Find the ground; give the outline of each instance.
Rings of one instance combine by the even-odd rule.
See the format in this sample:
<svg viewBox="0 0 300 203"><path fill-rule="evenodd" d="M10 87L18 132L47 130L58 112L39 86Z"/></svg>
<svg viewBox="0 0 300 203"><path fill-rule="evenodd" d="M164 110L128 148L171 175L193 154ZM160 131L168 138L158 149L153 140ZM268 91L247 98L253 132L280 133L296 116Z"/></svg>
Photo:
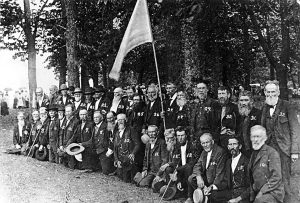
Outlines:
<svg viewBox="0 0 300 203"><path fill-rule="evenodd" d="M26 159L24 156L14 155L3 153L6 149L12 146L12 124L16 113L13 109L10 116L0 118L0 135L1 139L0 146L0 203L50 203L54 202L63 203L78 203L82 202L91 203L95 202L100 203L106 203L111 202L115 203L127 200L130 203L137 202L156 203L160 200L157 194L153 194L150 189L138 188L134 185L121 182L116 177L106 176L100 173L81 173L77 170L71 170L60 165L47 162L43 162L30 158ZM300 202L300 163L296 163L293 167L293 171L294 175L292 181L294 195L298 197L298 202ZM171 203L183 202L183 198L182 200L171 201Z"/></svg>

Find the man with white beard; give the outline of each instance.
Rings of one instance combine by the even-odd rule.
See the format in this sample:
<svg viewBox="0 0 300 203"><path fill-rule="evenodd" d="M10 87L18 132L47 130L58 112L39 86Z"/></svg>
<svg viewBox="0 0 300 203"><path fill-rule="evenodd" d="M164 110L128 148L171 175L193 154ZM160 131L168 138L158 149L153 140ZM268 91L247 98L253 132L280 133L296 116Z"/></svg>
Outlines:
<svg viewBox="0 0 300 203"><path fill-rule="evenodd" d="M251 92L246 90L247 91L244 91L240 92L238 102L238 108L240 116L239 127L237 135L239 136L242 141L242 153L249 158L250 158L252 150L250 138L250 128L254 126L255 125L259 125L261 121L261 110L257 109L258 108L253 107L253 98Z"/></svg>
<svg viewBox="0 0 300 203"><path fill-rule="evenodd" d="M115 112L118 116L118 114L122 113L126 114L126 108L127 106L126 101L125 103L122 99L123 91L123 89L119 87L118 87L114 89L114 95L110 108L109 106L109 110Z"/></svg>
<svg viewBox="0 0 300 203"><path fill-rule="evenodd" d="M282 164L281 166L282 170L282 178L285 188L285 197L284 202L295 202L291 200L292 196L290 185L291 161L294 162L298 159L300 151L299 133L300 131L299 124L297 120L297 111L294 105L285 100L279 99L280 92L279 87L279 82L275 80L273 81L267 81L264 92L266 96L265 104L262 110L262 117L261 121L263 126L266 128L268 139L266 143L275 149L279 153Z"/></svg>
<svg viewBox="0 0 300 203"><path fill-rule="evenodd" d="M288 203L285 201L283 201L284 193L284 189L283 187L281 166L282 162L278 153L274 148L269 146L270 145L265 144L268 138L265 128L259 125L251 127L251 139L253 150L248 166L250 181L250 202L257 203Z"/></svg>

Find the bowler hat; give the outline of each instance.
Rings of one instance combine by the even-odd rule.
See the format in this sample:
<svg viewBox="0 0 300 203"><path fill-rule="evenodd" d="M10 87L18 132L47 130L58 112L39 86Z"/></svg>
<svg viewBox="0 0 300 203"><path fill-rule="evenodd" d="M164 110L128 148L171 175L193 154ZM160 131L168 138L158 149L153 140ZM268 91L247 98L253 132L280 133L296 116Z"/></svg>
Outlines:
<svg viewBox="0 0 300 203"><path fill-rule="evenodd" d="M154 193L159 193L161 188L166 185L166 182L164 181L157 181L153 180L152 187Z"/></svg>
<svg viewBox="0 0 300 203"><path fill-rule="evenodd" d="M76 155L84 151L85 148L81 145L80 145L77 143L71 143L71 144L67 146L66 151L67 154L72 155L70 156Z"/></svg>
<svg viewBox="0 0 300 203"><path fill-rule="evenodd" d="M38 151L40 150L38 148L35 152L35 158L41 161L45 161L47 157L47 149L48 148L44 147L43 146L42 151Z"/></svg>
<svg viewBox="0 0 300 203"><path fill-rule="evenodd" d="M193 195L193 199L194 203L202 203L204 199L204 195L202 190L199 188L198 188L194 191Z"/></svg>
<svg viewBox="0 0 300 203"><path fill-rule="evenodd" d="M68 90L69 89L66 84L61 84L59 91L64 90Z"/></svg>
<svg viewBox="0 0 300 203"><path fill-rule="evenodd" d="M57 111L58 109L56 105L54 104L50 104L48 107L48 111L52 110Z"/></svg>
<svg viewBox="0 0 300 203"><path fill-rule="evenodd" d="M72 92L75 90L74 86L69 86L68 90Z"/></svg>
<svg viewBox="0 0 300 203"><path fill-rule="evenodd" d="M76 87L73 93L75 94L78 93L83 93L81 89L82 88L77 87L77 89Z"/></svg>
<svg viewBox="0 0 300 203"><path fill-rule="evenodd" d="M163 185L165 186L161 187L160 192L160 196L164 195L163 196L163 200L170 200L174 198L176 194L177 189L176 188L174 185L167 187L167 185Z"/></svg>
<svg viewBox="0 0 300 203"><path fill-rule="evenodd" d="M85 88L84 94L87 95L95 93L94 92L93 88L89 87Z"/></svg>

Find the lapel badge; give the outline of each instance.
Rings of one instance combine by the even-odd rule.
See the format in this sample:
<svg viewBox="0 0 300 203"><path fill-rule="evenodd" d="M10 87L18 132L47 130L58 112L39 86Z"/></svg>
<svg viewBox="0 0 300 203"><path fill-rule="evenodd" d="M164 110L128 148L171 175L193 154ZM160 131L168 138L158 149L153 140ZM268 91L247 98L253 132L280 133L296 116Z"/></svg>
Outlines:
<svg viewBox="0 0 300 203"><path fill-rule="evenodd" d="M251 120L256 120L256 116L252 115L250 119Z"/></svg>
<svg viewBox="0 0 300 203"><path fill-rule="evenodd" d="M287 115L283 112L280 112L279 115L281 117L285 117Z"/></svg>

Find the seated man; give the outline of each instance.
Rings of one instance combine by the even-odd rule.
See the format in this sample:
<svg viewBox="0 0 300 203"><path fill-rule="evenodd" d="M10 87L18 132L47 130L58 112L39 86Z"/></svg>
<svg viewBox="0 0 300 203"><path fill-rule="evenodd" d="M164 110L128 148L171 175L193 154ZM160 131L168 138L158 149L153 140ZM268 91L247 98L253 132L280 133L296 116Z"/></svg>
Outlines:
<svg viewBox="0 0 300 203"><path fill-rule="evenodd" d="M232 203L236 202L243 203L249 203L249 178L247 169L249 160L245 155L241 153L242 144L239 138L233 136L228 138L228 149L232 157L232 158L227 160L225 167L225 173L224 178L220 184L215 186L219 189L212 192L211 197L212 202L227 202Z"/></svg>
<svg viewBox="0 0 300 203"><path fill-rule="evenodd" d="M158 138L158 127L154 125L150 125L147 132L150 138L149 142L146 144L144 160L143 164L142 179L138 185L142 187L150 187L154 178L156 177L159 170L161 166L167 163L168 159L168 155L165 142L163 139Z"/></svg>
<svg viewBox="0 0 300 203"><path fill-rule="evenodd" d="M180 126L175 129L176 132L177 142L174 148L171 158L170 162L166 165L168 165L166 169L165 169L167 176L166 180L168 184L169 180L169 176L171 179L171 184L176 184L178 189L181 191L185 191L185 193L187 193L188 187L188 178L192 173L194 164L195 164L197 160L194 155L198 153L194 153L195 149L191 141L187 140L188 137L186 128Z"/></svg>
<svg viewBox="0 0 300 203"><path fill-rule="evenodd" d="M202 189L205 195L209 195L212 190L217 190L217 185L219 185L223 178L225 166L226 158L226 153L224 149L215 144L212 135L209 133L205 133L200 136L200 142L204 150L202 152L198 161L194 166L192 175L188 179L188 198L185 203L192 203L192 197L194 189L198 188Z"/></svg>
<svg viewBox="0 0 300 203"><path fill-rule="evenodd" d="M14 126L13 135L13 143L16 149L19 149L23 148L22 152L23 151L24 153L26 149L24 148L27 148L26 144L29 138L30 126L29 122L27 122L24 118L24 113L22 112L18 112L17 119L18 120L16 125Z"/></svg>
<svg viewBox="0 0 300 203"><path fill-rule="evenodd" d="M273 148L265 144L267 138L266 129L260 125L256 125L251 128L250 135L250 139L252 143L252 147L254 151L252 153L249 164L250 184L250 201L256 203L282 203L284 196L284 188L282 180L281 162L280 157L277 151Z"/></svg>

